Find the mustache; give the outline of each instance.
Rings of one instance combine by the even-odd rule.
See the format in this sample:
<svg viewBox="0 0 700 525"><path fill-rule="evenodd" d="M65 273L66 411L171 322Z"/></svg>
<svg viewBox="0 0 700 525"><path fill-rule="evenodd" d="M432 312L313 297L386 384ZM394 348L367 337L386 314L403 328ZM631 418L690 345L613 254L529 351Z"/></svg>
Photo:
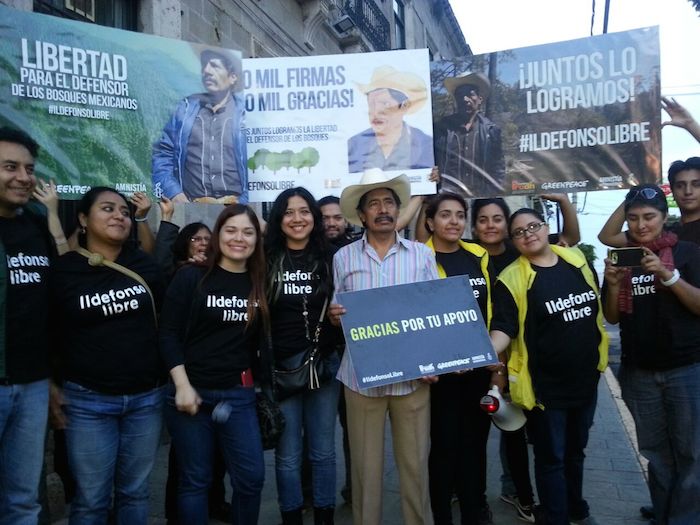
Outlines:
<svg viewBox="0 0 700 525"><path fill-rule="evenodd" d="M378 215L374 220L375 223L379 222L381 220L387 219L393 223L394 222L394 218L390 215Z"/></svg>

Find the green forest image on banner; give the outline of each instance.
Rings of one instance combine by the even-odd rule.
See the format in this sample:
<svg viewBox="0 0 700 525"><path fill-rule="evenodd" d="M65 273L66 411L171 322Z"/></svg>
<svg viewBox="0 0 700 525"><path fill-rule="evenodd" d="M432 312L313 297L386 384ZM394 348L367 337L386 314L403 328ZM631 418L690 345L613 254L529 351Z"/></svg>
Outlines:
<svg viewBox="0 0 700 525"><path fill-rule="evenodd" d="M135 191L152 192L152 154L176 108L183 99L205 91L202 60L206 53L219 53L234 56L240 67L240 52L52 17L0 7L0 126L11 126L27 131L41 147L37 164L37 176L56 180L61 199L79 199L91 186L108 185L129 194Z"/></svg>

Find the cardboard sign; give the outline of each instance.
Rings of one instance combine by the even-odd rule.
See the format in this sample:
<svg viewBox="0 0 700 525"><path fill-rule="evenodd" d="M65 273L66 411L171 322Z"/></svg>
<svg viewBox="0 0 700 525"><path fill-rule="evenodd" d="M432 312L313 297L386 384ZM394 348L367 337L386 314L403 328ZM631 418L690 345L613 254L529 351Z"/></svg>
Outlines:
<svg viewBox="0 0 700 525"><path fill-rule="evenodd" d="M374 387L419 378L426 375L437 375L494 364L499 360L492 346L468 276L460 276L443 279L336 294L338 301L348 311L341 319L347 347L361 388Z"/></svg>

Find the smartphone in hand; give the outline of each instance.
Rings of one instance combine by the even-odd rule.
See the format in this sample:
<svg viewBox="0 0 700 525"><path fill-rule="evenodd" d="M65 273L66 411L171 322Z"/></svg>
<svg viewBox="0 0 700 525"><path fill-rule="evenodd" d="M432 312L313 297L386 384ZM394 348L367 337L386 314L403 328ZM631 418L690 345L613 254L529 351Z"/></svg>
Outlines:
<svg viewBox="0 0 700 525"><path fill-rule="evenodd" d="M618 267L641 267L641 260L644 255L644 250L640 247L627 247L625 248L608 249L608 259L610 259L612 265Z"/></svg>

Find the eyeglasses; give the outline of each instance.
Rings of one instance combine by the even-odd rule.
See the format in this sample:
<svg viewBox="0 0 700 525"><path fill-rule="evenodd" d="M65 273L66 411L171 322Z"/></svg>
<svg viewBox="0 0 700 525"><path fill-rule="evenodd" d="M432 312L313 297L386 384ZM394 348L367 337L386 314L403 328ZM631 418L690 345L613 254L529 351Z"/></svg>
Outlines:
<svg viewBox="0 0 700 525"><path fill-rule="evenodd" d="M190 238L190 241L194 243L209 243L211 238L207 236L208 237L200 236L194 236Z"/></svg>
<svg viewBox="0 0 700 525"><path fill-rule="evenodd" d="M527 226L523 228L519 228L511 232L511 237L519 239L524 237L528 233L534 233L540 231L542 227L547 224L544 222L537 223L531 223L527 225Z"/></svg>
<svg viewBox="0 0 700 525"><path fill-rule="evenodd" d="M658 191L653 188L644 188L639 190L633 190L629 191L625 199L625 200L629 201L633 201L642 198L646 200L653 200L660 197Z"/></svg>

